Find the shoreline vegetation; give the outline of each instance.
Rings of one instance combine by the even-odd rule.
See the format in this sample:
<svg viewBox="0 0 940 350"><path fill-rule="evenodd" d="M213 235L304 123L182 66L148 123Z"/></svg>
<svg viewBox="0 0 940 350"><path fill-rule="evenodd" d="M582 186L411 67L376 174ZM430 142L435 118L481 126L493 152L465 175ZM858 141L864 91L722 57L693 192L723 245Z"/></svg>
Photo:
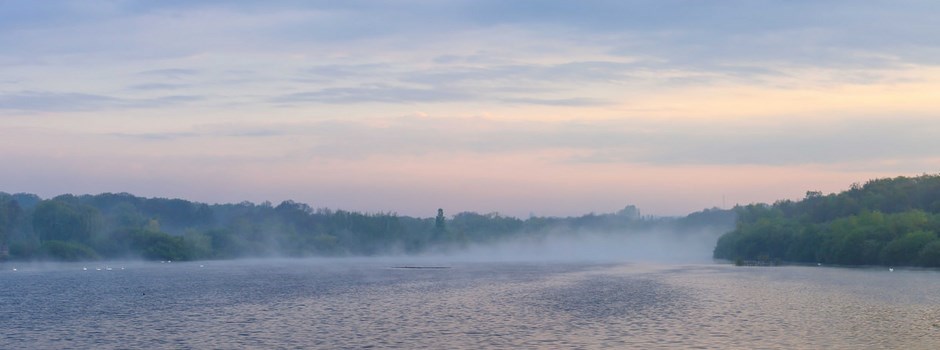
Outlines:
<svg viewBox="0 0 940 350"><path fill-rule="evenodd" d="M138 197L127 193L106 193L95 195L62 195L45 200L31 193L0 193L0 261L86 261L131 259L183 261L273 257L347 257L457 252L475 246L511 241L539 242L550 237L575 237L586 234L625 235L646 232L668 232L681 235L701 235L707 232L723 232L714 247L713 258L745 266L810 265L940 267L940 175L875 179L838 193L826 194L811 190L799 201L783 200L770 204L740 205L728 210L711 208L682 217L646 217L632 204L615 213L589 214L576 217L531 217L523 219L492 213L463 212L447 217L441 208L434 217L420 218L387 213L367 213L313 208L309 205L287 200L275 206L270 203L207 204L178 199Z"/></svg>
<svg viewBox="0 0 940 350"><path fill-rule="evenodd" d="M732 210L708 209L682 217L661 217L643 216L635 206L630 205L615 213L586 215L575 217L530 217L524 220L495 213L484 214L464 212L448 217L442 209L437 209L435 217L419 218L388 213L365 213L327 209L315 209L306 204L288 200L276 205L269 203L206 204L179 199L137 197L127 193L106 193L95 195L62 195L47 199L28 193L11 194L0 192L0 261L88 261L140 259L158 261L216 260L242 258L287 257L347 257L436 253L447 254L472 247L511 241L537 242L554 237L580 237L590 235L626 236L635 233L667 233L687 236L709 234L716 236L734 227L735 214Z"/></svg>
<svg viewBox="0 0 940 350"><path fill-rule="evenodd" d="M940 241L937 234L940 230L940 175L925 175L915 177L896 177L870 180L863 185L853 184L847 191L824 195L817 191L808 191L804 199L797 201L784 200L769 204L754 204L736 207L737 221L735 229L719 238L714 251L714 258L735 261L773 262L851 266L891 266L940 267Z"/></svg>

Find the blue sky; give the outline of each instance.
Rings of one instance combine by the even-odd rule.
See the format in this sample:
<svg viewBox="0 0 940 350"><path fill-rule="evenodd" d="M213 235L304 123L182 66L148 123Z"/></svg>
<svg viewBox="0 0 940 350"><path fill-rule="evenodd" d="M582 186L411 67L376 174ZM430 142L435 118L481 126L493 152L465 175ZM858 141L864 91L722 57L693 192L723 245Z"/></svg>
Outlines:
<svg viewBox="0 0 940 350"><path fill-rule="evenodd" d="M808 190L837 191L871 178L937 172L940 126L940 43L939 4L932 1L657 1L0 1L0 162L5 163L1 191L40 194L122 192L214 202L297 200L324 207L432 216L437 207L519 215L575 215L590 211L609 212L633 203L649 214L675 215L714 206L797 198Z"/></svg>

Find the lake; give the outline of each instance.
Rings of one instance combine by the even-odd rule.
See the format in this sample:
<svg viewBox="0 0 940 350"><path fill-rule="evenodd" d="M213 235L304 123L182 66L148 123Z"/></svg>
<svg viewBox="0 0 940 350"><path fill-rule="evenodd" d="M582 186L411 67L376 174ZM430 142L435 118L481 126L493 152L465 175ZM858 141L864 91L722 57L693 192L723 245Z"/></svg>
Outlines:
<svg viewBox="0 0 940 350"><path fill-rule="evenodd" d="M808 267L739 267L715 264L683 265L614 263L456 262L422 259L315 259L311 260L263 260L154 263L66 264L3 264L0 273L0 349L222 348L293 349L380 348L479 349L483 348L584 349L617 348L683 348L700 349L757 348L940 349L940 273L934 271Z"/></svg>

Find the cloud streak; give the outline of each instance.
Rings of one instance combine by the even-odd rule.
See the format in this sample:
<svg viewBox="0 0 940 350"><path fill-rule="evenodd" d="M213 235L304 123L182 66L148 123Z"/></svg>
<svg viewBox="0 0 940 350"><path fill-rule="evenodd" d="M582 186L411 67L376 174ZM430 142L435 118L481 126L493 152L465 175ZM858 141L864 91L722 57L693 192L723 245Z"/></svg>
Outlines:
<svg viewBox="0 0 940 350"><path fill-rule="evenodd" d="M131 99L92 94L27 91L0 95L0 110L20 112L64 112L124 109L156 108L197 102L203 100L202 96L184 95L172 95L153 98L141 98Z"/></svg>
<svg viewBox="0 0 940 350"><path fill-rule="evenodd" d="M550 162L610 164L644 164L658 166L789 166L849 164L885 162L935 157L940 141L934 135L940 132L940 121L927 117L873 117L831 119L823 124L811 119L793 119L786 123L737 120L686 122L680 126L668 121L522 122L475 118L403 117L360 121L340 119L288 124L208 124L185 130L161 133L117 134L113 136L169 141L184 138L202 139L217 138L263 138L267 144L291 145L292 153L303 159L317 158L353 160L428 156L455 157L466 155L559 154Z"/></svg>
<svg viewBox="0 0 940 350"><path fill-rule="evenodd" d="M289 94L273 98L272 102L280 104L313 103L327 103L340 104L377 102L392 103L433 102L447 102L468 100L472 98L471 94L465 92L441 90L436 89L378 85L376 86L365 86L346 88L328 88L315 91Z"/></svg>

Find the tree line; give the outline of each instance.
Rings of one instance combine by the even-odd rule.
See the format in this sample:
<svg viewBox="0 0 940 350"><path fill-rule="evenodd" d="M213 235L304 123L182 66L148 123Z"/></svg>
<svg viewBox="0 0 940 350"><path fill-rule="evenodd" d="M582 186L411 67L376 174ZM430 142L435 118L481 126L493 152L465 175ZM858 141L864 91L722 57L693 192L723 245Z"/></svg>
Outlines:
<svg viewBox="0 0 940 350"><path fill-rule="evenodd" d="M817 191L807 192L805 198L798 201L782 200L771 205L757 204L735 207L739 219L735 229L720 238L714 251L714 258L734 260L785 261L803 263L819 263L849 265L875 265L940 267L940 241L937 234L940 230L940 175L925 175L915 177L899 177L870 180L863 185L854 184L847 191L824 195Z"/></svg>
<svg viewBox="0 0 940 350"><path fill-rule="evenodd" d="M620 234L656 228L695 233L704 228L731 228L735 213L729 210L711 209L676 218L643 217L634 205L615 213L586 215L575 217L532 217L523 219L492 213L463 212L449 217L439 208L436 216L426 218L403 216L392 213L363 213L343 210L315 209L306 204L287 200L277 205L270 203L205 204L181 199L145 198L126 193L106 193L95 195L62 195L47 199L28 193L11 194L0 192L0 260L49 260L72 261L108 259L192 260L275 256L304 257L367 256L389 254L445 253L476 244L486 244L521 236L541 237L550 234L577 234L588 231Z"/></svg>

